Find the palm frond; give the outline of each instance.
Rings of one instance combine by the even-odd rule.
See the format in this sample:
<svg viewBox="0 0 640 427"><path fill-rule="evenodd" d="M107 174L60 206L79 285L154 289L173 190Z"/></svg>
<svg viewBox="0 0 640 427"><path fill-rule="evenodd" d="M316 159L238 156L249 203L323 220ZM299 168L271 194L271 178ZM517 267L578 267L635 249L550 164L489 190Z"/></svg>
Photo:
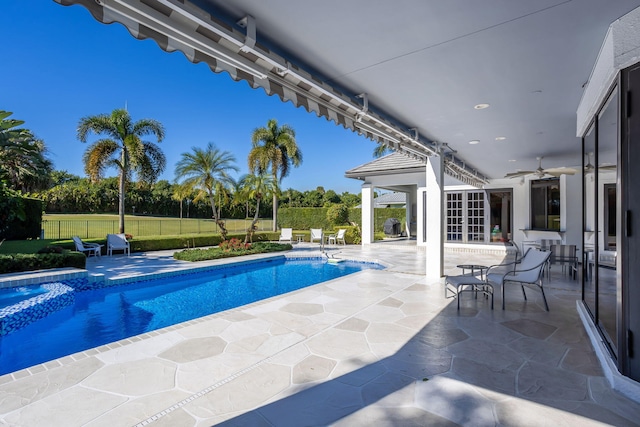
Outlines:
<svg viewBox="0 0 640 427"><path fill-rule="evenodd" d="M378 143L374 149L373 154L374 158L378 158L382 157L391 151L385 144L379 143Z"/></svg>
<svg viewBox="0 0 640 427"><path fill-rule="evenodd" d="M154 135L158 142L162 142L165 136L165 130L162 124L156 120L150 119L141 119L136 122L133 127L132 132L133 133L140 136Z"/></svg>
<svg viewBox="0 0 640 427"><path fill-rule="evenodd" d="M117 164L112 157L119 150L119 145L114 141L110 139L102 139L95 142L87 148L83 156L83 161L85 165L85 172L90 178L94 182L99 180L103 175L105 169L111 165Z"/></svg>
<svg viewBox="0 0 640 427"><path fill-rule="evenodd" d="M159 148L158 146L153 143L144 141L142 144L143 150L143 156L136 159L136 171L140 179L144 182L150 183L156 181L159 176L164 170L166 166L166 158L163 152Z"/></svg>
<svg viewBox="0 0 640 427"><path fill-rule="evenodd" d="M87 142L87 138L91 132L97 135L104 133L117 140L121 140L117 129L111 121L111 117L105 114L100 114L102 115L83 117L80 121L77 131L77 138L82 142Z"/></svg>

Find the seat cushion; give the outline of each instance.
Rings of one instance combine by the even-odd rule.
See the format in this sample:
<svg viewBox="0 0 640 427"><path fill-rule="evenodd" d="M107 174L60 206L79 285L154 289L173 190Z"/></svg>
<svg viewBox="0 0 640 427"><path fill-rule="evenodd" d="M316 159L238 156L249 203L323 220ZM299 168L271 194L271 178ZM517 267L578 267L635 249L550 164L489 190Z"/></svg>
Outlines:
<svg viewBox="0 0 640 427"><path fill-rule="evenodd" d="M482 285L486 283L484 281L474 276L462 275L457 276L447 276L444 282L454 286L467 285Z"/></svg>

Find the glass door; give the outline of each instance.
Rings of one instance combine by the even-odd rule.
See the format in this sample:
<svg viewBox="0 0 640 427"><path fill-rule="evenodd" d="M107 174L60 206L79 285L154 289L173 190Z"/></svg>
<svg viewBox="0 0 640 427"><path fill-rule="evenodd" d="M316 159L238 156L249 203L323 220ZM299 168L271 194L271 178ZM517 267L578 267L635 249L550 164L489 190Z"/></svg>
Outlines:
<svg viewBox="0 0 640 427"><path fill-rule="evenodd" d="M595 266L595 261L598 248L595 230L598 216L597 203L597 198L595 190L597 185L597 176L594 163L595 159L596 140L595 123L589 129L583 139L584 161L583 184L583 247L581 253L582 257L583 275L583 299L594 320L597 318L597 302Z"/></svg>
<svg viewBox="0 0 640 427"><path fill-rule="evenodd" d="M640 111L638 102L640 94L640 63L622 71L621 78L622 85L620 93L622 99L621 106L620 150L618 154L617 213L616 251L618 259L617 268L623 271L618 271L618 344L619 352L618 365L621 372L636 381L640 381L640 287L638 278L640 277L640 192L638 184L640 176Z"/></svg>
<svg viewBox="0 0 640 427"><path fill-rule="evenodd" d="M597 188L597 215L596 230L598 252L595 261L597 304L597 322L614 352L617 353L618 340L617 319L617 269L616 234L615 230L617 213L616 193L618 146L619 108L618 90L615 88L598 116L597 141L594 163L596 176L595 181Z"/></svg>
<svg viewBox="0 0 640 427"><path fill-rule="evenodd" d="M463 192L446 192L447 213L446 224L447 241L452 242L462 242L463 238L464 213L463 206Z"/></svg>
<svg viewBox="0 0 640 427"><path fill-rule="evenodd" d="M446 238L448 242L456 242L463 243L474 242L478 243L487 241L487 237L488 231L485 225L486 221L486 204L484 191L456 191L456 192L446 192Z"/></svg>
<svg viewBox="0 0 640 427"><path fill-rule="evenodd" d="M478 191L476 192L470 191L466 193L467 199L467 242L485 242L485 208L484 191Z"/></svg>
<svg viewBox="0 0 640 427"><path fill-rule="evenodd" d="M512 190L508 189L502 190L487 190L489 202L489 224L491 228L491 242L510 242L512 238Z"/></svg>

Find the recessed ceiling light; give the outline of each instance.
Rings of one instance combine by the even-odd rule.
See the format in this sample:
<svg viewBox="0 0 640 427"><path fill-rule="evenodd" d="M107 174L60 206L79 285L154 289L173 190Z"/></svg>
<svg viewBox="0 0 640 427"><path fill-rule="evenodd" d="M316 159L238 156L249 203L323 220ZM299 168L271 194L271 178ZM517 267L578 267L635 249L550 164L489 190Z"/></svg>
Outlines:
<svg viewBox="0 0 640 427"><path fill-rule="evenodd" d="M502 141L507 139L507 138L503 136L498 136L500 137L496 137L495 140L498 141Z"/></svg>
<svg viewBox="0 0 640 427"><path fill-rule="evenodd" d="M513 159L509 159L508 162L515 162L518 160Z"/></svg>
<svg viewBox="0 0 640 427"><path fill-rule="evenodd" d="M478 144L481 142L478 140L472 140L468 142L470 143L469 144L473 145Z"/></svg>
<svg viewBox="0 0 640 427"><path fill-rule="evenodd" d="M475 109L479 110L488 108L491 105L486 103L482 103L474 106L474 110Z"/></svg>

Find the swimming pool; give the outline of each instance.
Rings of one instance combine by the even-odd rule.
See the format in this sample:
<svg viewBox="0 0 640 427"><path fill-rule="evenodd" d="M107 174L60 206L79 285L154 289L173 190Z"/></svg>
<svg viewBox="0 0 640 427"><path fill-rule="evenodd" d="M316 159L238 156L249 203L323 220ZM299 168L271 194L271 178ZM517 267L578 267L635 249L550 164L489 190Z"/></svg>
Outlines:
<svg viewBox="0 0 640 427"><path fill-rule="evenodd" d="M0 375L98 346L196 318L226 310L302 288L366 269L382 269L379 264L346 261L334 265L320 259L288 260L282 257L271 260L216 269L208 271L79 292L74 293L74 303L7 335L0 337Z"/></svg>

